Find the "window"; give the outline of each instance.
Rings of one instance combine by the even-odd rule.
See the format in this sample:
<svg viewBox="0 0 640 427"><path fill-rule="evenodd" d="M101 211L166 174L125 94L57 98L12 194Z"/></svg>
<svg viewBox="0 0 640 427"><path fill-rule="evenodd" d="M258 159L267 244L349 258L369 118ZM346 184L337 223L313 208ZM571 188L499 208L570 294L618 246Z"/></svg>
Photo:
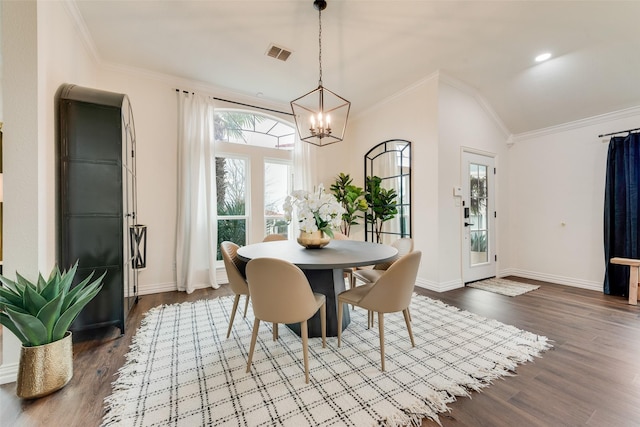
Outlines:
<svg viewBox="0 0 640 427"><path fill-rule="evenodd" d="M232 143L284 150L293 150L295 139L295 129L290 125L271 117L256 113L237 110L222 110L216 109L215 118L216 140Z"/></svg>
<svg viewBox="0 0 640 427"><path fill-rule="evenodd" d="M216 156L216 182L218 226L218 247L222 241L231 241L239 245L246 245L247 221L247 160L240 158ZM216 258L222 260L219 249Z"/></svg>
<svg viewBox="0 0 640 427"><path fill-rule="evenodd" d="M239 245L262 241L265 235L276 233L287 235L289 226L284 222L282 205L286 196L291 192L292 151L295 138L295 129L291 124L273 117L250 111L224 109L215 111L216 161L216 185L218 200L218 243L227 240L232 241ZM217 260L222 260L219 253Z"/></svg>
<svg viewBox="0 0 640 427"><path fill-rule="evenodd" d="M265 235L274 234L281 234L288 236L289 225L284 219L284 215L283 204L287 196L291 191L291 166L289 162L266 160L264 170L264 201L265 231Z"/></svg>

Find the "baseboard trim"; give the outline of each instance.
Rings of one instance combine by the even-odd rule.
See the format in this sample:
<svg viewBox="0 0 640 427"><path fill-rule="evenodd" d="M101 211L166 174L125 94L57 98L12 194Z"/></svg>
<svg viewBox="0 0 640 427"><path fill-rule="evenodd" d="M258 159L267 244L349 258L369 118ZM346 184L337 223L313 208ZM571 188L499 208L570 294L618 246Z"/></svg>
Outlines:
<svg viewBox="0 0 640 427"><path fill-rule="evenodd" d="M177 291L177 282L165 282L167 283L149 284L140 286L138 294L140 295L144 295L167 292ZM228 283L228 279L224 268L217 268L216 271L216 280L218 285L220 285ZM195 288L198 289L207 288L211 286L207 284L203 284L201 285L196 285Z"/></svg>
<svg viewBox="0 0 640 427"><path fill-rule="evenodd" d="M465 285L459 280L454 280L447 282L439 283L431 281L426 280L421 278L417 278L415 285L421 288L437 292L444 292L455 289L463 287Z"/></svg>
<svg viewBox="0 0 640 427"><path fill-rule="evenodd" d="M512 275L529 279L537 280L584 289L602 292L603 290L603 283L568 277L536 272L512 268L508 269L500 270L499 277L503 277Z"/></svg>
<svg viewBox="0 0 640 427"><path fill-rule="evenodd" d="M6 384L18 381L17 380L18 370L18 363L12 363L10 364L6 364L0 365L0 384Z"/></svg>

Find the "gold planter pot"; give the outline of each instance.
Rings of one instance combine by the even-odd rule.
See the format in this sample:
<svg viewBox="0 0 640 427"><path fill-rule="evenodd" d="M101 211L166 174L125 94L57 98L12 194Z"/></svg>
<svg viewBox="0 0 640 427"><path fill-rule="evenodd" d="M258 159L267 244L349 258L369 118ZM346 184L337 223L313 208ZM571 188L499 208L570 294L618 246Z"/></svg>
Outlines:
<svg viewBox="0 0 640 427"><path fill-rule="evenodd" d="M73 361L72 334L68 330L63 339L51 343L33 347L21 347L16 393L18 397L26 399L33 399L45 396L62 388L70 381L73 375Z"/></svg>
<svg viewBox="0 0 640 427"><path fill-rule="evenodd" d="M330 238L322 231L318 231L310 233L301 231L297 241L300 245L308 249L316 249L321 248L325 246L330 242Z"/></svg>

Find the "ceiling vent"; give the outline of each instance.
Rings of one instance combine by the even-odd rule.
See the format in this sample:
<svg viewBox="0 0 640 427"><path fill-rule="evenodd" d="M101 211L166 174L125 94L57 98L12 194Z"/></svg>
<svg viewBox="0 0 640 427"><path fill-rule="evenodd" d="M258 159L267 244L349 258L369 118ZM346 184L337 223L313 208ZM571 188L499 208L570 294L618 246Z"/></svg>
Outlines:
<svg viewBox="0 0 640 427"><path fill-rule="evenodd" d="M288 59L292 52L291 51L286 49L287 48L280 47L273 44L271 44L268 49L267 52L267 56L283 61L285 61Z"/></svg>

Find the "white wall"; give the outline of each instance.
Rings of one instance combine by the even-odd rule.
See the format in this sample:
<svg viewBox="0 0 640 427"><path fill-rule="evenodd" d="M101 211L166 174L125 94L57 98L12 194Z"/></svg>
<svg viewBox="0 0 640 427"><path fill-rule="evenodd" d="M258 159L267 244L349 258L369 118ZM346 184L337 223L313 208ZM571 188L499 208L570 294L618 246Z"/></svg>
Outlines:
<svg viewBox="0 0 640 427"><path fill-rule="evenodd" d="M509 183L510 215L514 220L509 229L509 236L513 257L511 274L601 291L604 276L603 223L605 173L609 137L599 139L597 135L637 127L640 122L640 108L636 108L536 132L516 136L514 145L509 151L510 174Z"/></svg>
<svg viewBox="0 0 640 427"><path fill-rule="evenodd" d="M411 141L412 157L412 218L415 249L423 251L423 257L418 275L420 283L426 286L432 286L438 282L438 226L437 186L438 181L437 108L438 82L435 75L428 77L409 88L360 114L349 125L348 167L345 163L326 163L324 176L334 177L340 172L350 173L354 180L354 184L364 187L364 155L374 146L388 139L403 139ZM362 227L357 227L355 237L362 236ZM329 154L332 158L336 155Z"/></svg>
<svg viewBox="0 0 640 427"><path fill-rule="evenodd" d="M62 2L41 2L2 2L3 104L4 126L3 145L4 189L4 248L3 273L11 279L17 270L27 278L36 279L38 271L49 272L55 262L55 122L54 96L61 83L70 82L89 85L94 81L95 69L90 56L86 52L75 31L75 26ZM0 367L0 382L15 381L19 351L19 343L12 334L4 333L2 363Z"/></svg>
<svg viewBox="0 0 640 427"><path fill-rule="evenodd" d="M438 256L439 273L438 282L440 291L463 286L462 267L462 230L461 226L463 214L461 206L456 206L456 199L453 195L453 186L462 186L462 162L461 158L463 147L494 155L497 170L495 192L496 209L498 216L495 223L496 229L496 250L498 255L497 274L502 266L509 266L509 241L506 231L509 219L507 206L506 185L508 176L507 147L506 143L508 135L492 113L473 90L463 83L441 74L439 79L438 106L438 129L439 135L438 148L438 200L439 218L438 229L440 234Z"/></svg>

